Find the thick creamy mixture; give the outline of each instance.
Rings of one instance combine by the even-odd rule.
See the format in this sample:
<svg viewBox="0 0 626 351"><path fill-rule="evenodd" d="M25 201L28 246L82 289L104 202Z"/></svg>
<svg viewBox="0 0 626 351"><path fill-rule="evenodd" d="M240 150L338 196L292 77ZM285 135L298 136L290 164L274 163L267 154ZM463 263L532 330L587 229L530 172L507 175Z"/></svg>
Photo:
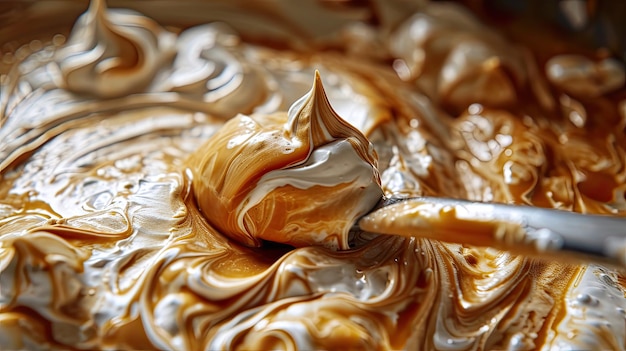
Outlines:
<svg viewBox="0 0 626 351"><path fill-rule="evenodd" d="M568 265L531 259L496 250L420 239L359 233L348 241L344 229L371 199L352 203L305 190L331 184L348 198L360 185L376 183L375 152L383 194L398 196L428 195L532 205L588 213L626 216L626 98L623 65L604 54L562 50L539 54L505 39L456 5L441 3L409 5L403 1L373 2L371 7L347 7L314 1L263 2L240 8L238 2L182 2L171 14L157 6L151 17L131 10L107 9L103 0L94 0L69 34L45 33L21 48L2 45L0 111L0 340L3 349L71 348L160 349L441 349L626 349L626 278L617 270L595 264ZM266 139L260 120L293 133L292 120L335 122L336 113L352 126L339 124L340 137L305 126L296 139L284 139L295 155L307 137L307 158L288 158L285 167L262 169L261 161L246 152L228 176L204 159L202 148L211 143L224 144L225 159L234 157L249 133ZM283 200L286 193L299 194L297 200L316 207L340 203L328 222L339 226L320 230L320 222L311 227L312 242L294 242L287 232L270 238L303 247L268 244L253 248L267 231L251 229L250 224L263 224L266 203ZM223 186L212 181L218 178L236 188L231 191L248 199L246 210L200 196ZM337 159L365 160L345 183L314 172L336 164ZM228 228L207 219L213 209L234 217ZM24 13L31 16L47 9L42 1ZM325 214L300 214L294 223ZM321 235L337 237L335 244L317 240ZM186 27L203 15L208 24ZM219 17L229 24L210 22Z"/></svg>

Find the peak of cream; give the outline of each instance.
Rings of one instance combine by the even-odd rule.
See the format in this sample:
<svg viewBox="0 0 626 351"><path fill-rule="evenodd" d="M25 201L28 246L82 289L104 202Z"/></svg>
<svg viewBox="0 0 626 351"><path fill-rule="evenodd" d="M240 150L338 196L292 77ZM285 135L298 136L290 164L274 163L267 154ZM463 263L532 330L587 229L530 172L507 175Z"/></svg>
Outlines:
<svg viewBox="0 0 626 351"><path fill-rule="evenodd" d="M77 93L92 95L102 98L109 98L123 96L140 91L151 83L162 62L173 56L176 36L169 32L147 17L129 10L115 9L107 9L105 0L93 0L88 9L77 21L67 43L56 55L56 60L62 73L64 88Z"/></svg>
<svg viewBox="0 0 626 351"><path fill-rule="evenodd" d="M239 116L226 123L222 129L190 157L189 164L193 177L194 193L201 211L211 224L230 237L249 246L260 246L263 240L284 243L296 246L320 245L335 249L349 249L348 233L353 221L373 207L382 195L377 167L377 156L371 144L362 133L339 117L332 108L325 94L320 76L316 73L312 89L291 106L288 113L265 115Z"/></svg>

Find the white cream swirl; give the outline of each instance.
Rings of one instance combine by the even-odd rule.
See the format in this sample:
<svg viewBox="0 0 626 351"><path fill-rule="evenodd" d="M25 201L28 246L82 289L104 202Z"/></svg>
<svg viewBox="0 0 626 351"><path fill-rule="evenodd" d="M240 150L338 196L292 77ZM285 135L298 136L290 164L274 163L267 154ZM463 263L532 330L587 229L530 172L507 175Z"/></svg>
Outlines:
<svg viewBox="0 0 626 351"><path fill-rule="evenodd" d="M105 0L93 0L90 5L88 11L79 18L65 47L57 53L56 59L63 74L65 87L73 92L98 96L102 98L118 97L142 91L152 82L164 61L170 59L174 53L175 35L163 29L157 23L142 15L128 10L107 10Z"/></svg>
<svg viewBox="0 0 626 351"><path fill-rule="evenodd" d="M542 349L570 349L574 350L593 349L623 349L626 344L626 336L623 332L626 328L626 299L624 299L624 291L618 283L619 275L602 266L590 265L578 273L576 277L577 283L568 292L564 303L565 316L551 332L554 338L549 345L545 345Z"/></svg>

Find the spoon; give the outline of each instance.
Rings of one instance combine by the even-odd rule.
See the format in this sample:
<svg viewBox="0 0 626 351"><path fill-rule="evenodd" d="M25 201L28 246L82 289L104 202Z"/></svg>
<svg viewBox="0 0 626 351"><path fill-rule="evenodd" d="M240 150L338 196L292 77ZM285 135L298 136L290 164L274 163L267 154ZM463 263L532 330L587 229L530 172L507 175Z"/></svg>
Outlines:
<svg viewBox="0 0 626 351"><path fill-rule="evenodd" d="M360 230L373 233L425 238L468 245L493 247L515 253L553 259L559 259L571 262L577 259L586 259L626 267L626 218L607 215L589 215L553 209L538 208L529 206L476 202L445 198L425 197L383 199L375 209L358 220L357 225Z"/></svg>

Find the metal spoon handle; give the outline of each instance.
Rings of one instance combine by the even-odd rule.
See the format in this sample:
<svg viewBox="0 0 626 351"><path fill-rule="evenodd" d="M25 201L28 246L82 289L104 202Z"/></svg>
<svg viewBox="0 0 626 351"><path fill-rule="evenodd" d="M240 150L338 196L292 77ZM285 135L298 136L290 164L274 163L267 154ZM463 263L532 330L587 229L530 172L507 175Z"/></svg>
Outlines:
<svg viewBox="0 0 626 351"><path fill-rule="evenodd" d="M589 258L626 266L626 218L607 215L590 215L528 206L475 202L462 200L430 197L418 197L420 198L386 199L380 207L359 220L358 225L362 230L377 233L424 237L451 242L481 246L491 246L517 253L546 257L579 258L583 256Z"/></svg>

